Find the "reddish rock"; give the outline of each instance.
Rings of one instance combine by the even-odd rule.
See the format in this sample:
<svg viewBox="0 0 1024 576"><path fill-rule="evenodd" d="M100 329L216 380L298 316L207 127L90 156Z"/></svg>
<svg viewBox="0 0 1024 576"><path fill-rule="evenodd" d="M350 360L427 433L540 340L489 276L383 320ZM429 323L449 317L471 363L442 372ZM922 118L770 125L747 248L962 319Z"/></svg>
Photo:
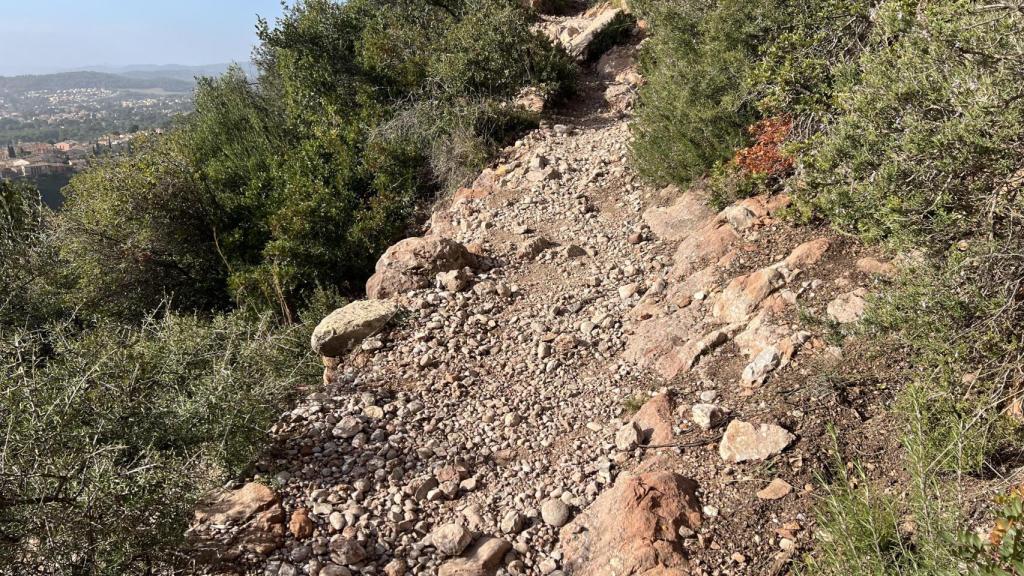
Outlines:
<svg viewBox="0 0 1024 576"><path fill-rule="evenodd" d="M767 310L762 310L755 315L742 332L736 335L734 339L741 353L752 359L769 346L781 346L780 343L787 339L790 332L788 327L773 321L771 314Z"/></svg>
<svg viewBox="0 0 1024 576"><path fill-rule="evenodd" d="M367 297L373 299L383 299L412 290L428 287L438 272L454 270L466 267L475 268L478 260L462 244L441 236L409 237L388 248L378 261L375 268L376 272L367 282L366 289Z"/></svg>
<svg viewBox="0 0 1024 576"><path fill-rule="evenodd" d="M199 504L195 512L195 519L200 522L206 522L214 524L231 524L240 522L250 519L259 512L267 509L280 503L277 496L269 487L255 482L251 482L236 490L220 490L216 491Z"/></svg>
<svg viewBox="0 0 1024 576"><path fill-rule="evenodd" d="M680 243L674 256L674 264L673 277L678 278L685 278L691 274L695 265L706 260L717 260L728 252L732 244L738 240L739 236L732 226L728 224L717 225L713 223L695 232Z"/></svg>
<svg viewBox="0 0 1024 576"><path fill-rule="evenodd" d="M206 562L232 561L246 552L265 556L282 545L285 531L285 515L277 495L269 488L259 483L249 483L236 490L217 490L197 505L189 539L200 560ZM234 527L233 531L227 532L212 528L226 525Z"/></svg>
<svg viewBox="0 0 1024 576"><path fill-rule="evenodd" d="M679 533L681 526L696 531L701 523L700 504L696 496L697 482L669 471L657 471L635 476L621 476L612 489L604 493L586 510L560 531L561 545L564 555L563 566L567 574L594 576L644 575L651 576L685 576L689 574L688 564Z"/></svg>
<svg viewBox="0 0 1024 576"><path fill-rule="evenodd" d="M707 206L705 198L693 191L686 191L669 207L652 207L644 212L643 219L654 233L661 239L667 241L679 241L693 234L714 216L714 212Z"/></svg>
<svg viewBox="0 0 1024 576"><path fill-rule="evenodd" d="M314 525L309 516L309 511L305 508L298 508L292 514L288 526L290 532L295 538L300 540L308 538L313 535Z"/></svg>
<svg viewBox="0 0 1024 576"><path fill-rule="evenodd" d="M458 189L452 196L451 204L456 205L461 203L484 198L491 193L491 189L487 187L468 187L470 188L464 187Z"/></svg>
<svg viewBox="0 0 1024 576"><path fill-rule="evenodd" d="M673 403L667 394L660 394L648 400L632 418L632 423L639 428L641 435L641 444L664 444L672 442L674 436L672 429L674 424L673 413Z"/></svg>
<svg viewBox="0 0 1024 576"><path fill-rule="evenodd" d="M766 500L777 500L786 496L792 492L793 488L788 482L779 478L775 478L764 488L758 491L756 495L759 499Z"/></svg>
<svg viewBox="0 0 1024 576"><path fill-rule="evenodd" d="M737 322L745 320L757 307L760 303L777 289L785 284L785 278L777 267L772 266L758 270L747 275L736 277L730 282L714 304L713 313L716 317L728 322Z"/></svg>
<svg viewBox="0 0 1024 576"><path fill-rule="evenodd" d="M784 261L786 266L791 269L803 269L815 264L821 259L830 246L829 240L824 238L820 238L804 243L796 247Z"/></svg>

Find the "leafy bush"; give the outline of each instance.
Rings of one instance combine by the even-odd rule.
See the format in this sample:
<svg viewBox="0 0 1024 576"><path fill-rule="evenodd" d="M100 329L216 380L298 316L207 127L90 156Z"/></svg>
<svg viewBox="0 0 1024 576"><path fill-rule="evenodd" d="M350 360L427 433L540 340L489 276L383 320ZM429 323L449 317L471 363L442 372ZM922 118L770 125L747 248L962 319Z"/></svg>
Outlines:
<svg viewBox="0 0 1024 576"><path fill-rule="evenodd" d="M237 68L219 78L200 80L195 96L196 110L166 137L75 179L62 221L67 243L61 252L80 279L78 298L87 311L120 318L139 317L167 298L174 309L187 311L247 307L258 311L273 310L288 321L314 288L324 285L357 295L380 253L414 227L419 210L441 188L465 183L496 149L530 120L504 104L525 85L538 85L554 91L570 86L573 69L569 57L530 29L526 12L513 0L468 0L447 5L419 0L398 2L310 0L296 3L274 27L261 21L260 80L254 84Z"/></svg>
<svg viewBox="0 0 1024 576"><path fill-rule="evenodd" d="M109 160L75 177L66 191L67 201L59 214L54 241L75 280L71 296L73 303L91 312L118 318L137 318L170 299L176 307L187 309L224 308L226 301L223 267L215 249L216 226L210 215L216 208L204 193L187 160L165 141L142 143L130 154Z"/></svg>
<svg viewBox="0 0 1024 576"><path fill-rule="evenodd" d="M653 33L641 55L641 71L647 80L640 90L634 133L636 138L633 148L641 172L657 180L684 183L702 174L716 162L727 158L747 141L742 130L755 120L755 111L745 81L758 48L773 25L768 19L778 13L774 0L742 1L738 0L677 2L650 0L637 6L648 19Z"/></svg>
<svg viewBox="0 0 1024 576"><path fill-rule="evenodd" d="M640 93L635 132L634 154L642 171L652 178L684 185L732 156L733 152L748 142L743 130L757 121L779 116L793 118L796 135L802 139L816 132L831 120L840 86L847 86L857 78L856 62L871 27L870 16L874 2L866 0L760 0L751 3L728 0L688 0L684 2L645 0L636 6L650 22L653 33L642 54L641 67L647 80Z"/></svg>
<svg viewBox="0 0 1024 576"><path fill-rule="evenodd" d="M805 156L807 200L836 225L870 239L884 239L940 252L954 242L980 231L1007 238L1015 226L1024 150L1024 101L1020 97L1020 64L1024 59L1024 15L1011 8L964 1L914 5L894 1L882 4L870 48L862 57L860 80L842 99L839 118L823 137L815 139Z"/></svg>
<svg viewBox="0 0 1024 576"><path fill-rule="evenodd" d="M974 533L963 535L960 540L960 554L970 562L968 573L972 576L999 576L1009 574L1018 574L1024 572L1024 499L1019 486L1007 494L996 497L997 508L995 525L985 539Z"/></svg>
<svg viewBox="0 0 1024 576"><path fill-rule="evenodd" d="M266 318L252 319L236 314L205 321L189 316L169 315L161 319L149 318L136 328L105 321L81 333L67 323L42 331L0 329L0 414L5 414L5 440L0 448L0 559L0 572L27 573L43 570L79 574L141 573L183 561L175 547L182 540L193 503L207 490L244 468L264 444L269 427L300 382L316 382L315 363L308 361L308 330L281 327Z"/></svg>

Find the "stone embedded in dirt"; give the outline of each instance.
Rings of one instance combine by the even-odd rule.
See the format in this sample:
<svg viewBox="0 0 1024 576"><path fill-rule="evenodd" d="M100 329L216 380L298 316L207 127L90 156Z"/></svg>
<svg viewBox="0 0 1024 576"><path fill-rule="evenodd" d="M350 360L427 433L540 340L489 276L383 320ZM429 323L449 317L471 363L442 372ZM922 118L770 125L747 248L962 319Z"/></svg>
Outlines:
<svg viewBox="0 0 1024 576"><path fill-rule="evenodd" d="M436 276L436 281L437 285L452 293L463 291L470 286L473 276L472 270L468 268L439 272Z"/></svg>
<svg viewBox="0 0 1024 576"><path fill-rule="evenodd" d="M525 522L524 516L517 510L511 510L503 516L499 524L499 529L506 534L514 534L519 532L524 528Z"/></svg>
<svg viewBox="0 0 1024 576"><path fill-rule="evenodd" d="M787 482L780 478L775 478L764 488L758 491L756 495L759 499L766 500L777 500L782 498L791 493L794 488Z"/></svg>
<svg viewBox="0 0 1024 576"><path fill-rule="evenodd" d="M638 287L637 283L630 283L619 287L618 292L621 299L627 300L637 293Z"/></svg>
<svg viewBox="0 0 1024 576"><path fill-rule="evenodd" d="M745 320L765 298L785 283L785 279L781 271L776 267L767 267L746 275L737 277L730 281L712 308L713 315L727 322L737 322Z"/></svg>
<svg viewBox="0 0 1024 576"><path fill-rule="evenodd" d="M329 542L329 548L332 561L340 565L348 565L357 564L363 561L367 555L365 548L356 540L340 535L335 535Z"/></svg>
<svg viewBox="0 0 1024 576"><path fill-rule="evenodd" d="M322 356L329 357L342 356L364 339L382 329L399 310L398 306L392 302L384 300L358 300L336 310L324 318L313 331L311 338L311 345L314 351Z"/></svg>
<svg viewBox="0 0 1024 576"><path fill-rule="evenodd" d="M577 245L573 244L567 244L561 251L562 256L570 259L583 257L587 255L586 250Z"/></svg>
<svg viewBox="0 0 1024 576"><path fill-rule="evenodd" d="M898 271L895 265L888 261L883 261L870 257L865 257L858 260L855 264L856 269L864 273L885 278L893 278L897 275Z"/></svg>
<svg viewBox="0 0 1024 576"><path fill-rule="evenodd" d="M630 451L636 448L642 442L642 434L639 428L635 422L631 421L623 425L616 434L615 439L616 448L622 451Z"/></svg>
<svg viewBox="0 0 1024 576"><path fill-rule="evenodd" d="M275 505L279 502L276 494L268 487L258 483L250 482L236 490L220 490L216 491L199 504L195 512L195 517L197 521L221 525L239 523L251 518L260 511L265 510Z"/></svg>
<svg viewBox="0 0 1024 576"><path fill-rule="evenodd" d="M637 47L633 45L619 45L610 49L599 58L594 68L601 78L607 81L632 85L639 85L643 80L638 73L636 65Z"/></svg>
<svg viewBox="0 0 1024 576"><path fill-rule="evenodd" d="M468 547L472 540L472 534L463 526L456 523L448 523L434 529L431 533L431 541L437 551L441 554L447 556L456 556L460 554Z"/></svg>
<svg viewBox="0 0 1024 576"><path fill-rule="evenodd" d="M388 563L384 568L384 572L385 576L405 576L407 569L407 564L403 559L395 558Z"/></svg>
<svg viewBox="0 0 1024 576"><path fill-rule="evenodd" d="M697 483L673 472L659 471L635 476L621 476L612 489L605 492L560 532L560 542L563 553L563 566L567 574L595 576L611 576L619 574L644 574L670 576L681 576L690 573L679 530L697 531L701 522L701 507L696 495Z"/></svg>
<svg viewBox="0 0 1024 576"><path fill-rule="evenodd" d="M714 213L708 206L705 198L692 191L684 192L680 194L678 188L671 186L659 192L663 195L669 193L679 196L672 205L667 207L653 207L646 210L643 214L643 218L653 233L662 240L673 242L686 238L698 230L709 219L714 217Z"/></svg>
<svg viewBox="0 0 1024 576"><path fill-rule="evenodd" d="M754 225L758 221L759 216L747 206L741 205L733 205L724 209L720 214L735 230L740 231L746 230Z"/></svg>
<svg viewBox="0 0 1024 576"><path fill-rule="evenodd" d="M779 343L787 338L790 333L790 328L777 320L767 310L760 310L751 320L743 330L735 336L734 341L741 353L752 360L766 348L774 346L780 348Z"/></svg>
<svg viewBox="0 0 1024 576"><path fill-rule="evenodd" d="M441 565L437 573L438 576L491 576L506 554L512 547L510 543L502 538L483 536L461 557L448 560Z"/></svg>
<svg viewBox="0 0 1024 576"><path fill-rule="evenodd" d="M633 417L632 421L642 432L643 443L655 445L666 444L672 442L674 437L673 430L674 423L672 399L666 394L659 394L646 401Z"/></svg>
<svg viewBox="0 0 1024 576"><path fill-rule="evenodd" d="M784 261L785 265L790 269L804 269L817 263L829 248L831 244L829 240L825 238L819 238L804 243L796 247Z"/></svg>
<svg viewBox="0 0 1024 576"><path fill-rule="evenodd" d="M549 166L544 168L529 171L526 175L526 180L532 182L538 183L546 181L555 180L559 179L561 176L560 172L553 166Z"/></svg>
<svg viewBox="0 0 1024 576"><path fill-rule="evenodd" d="M278 497L270 488L258 483L251 482L236 490L217 490L202 501L193 513L195 521L190 532L190 539L202 558L208 561L233 560L247 551L264 556L282 545L285 532L285 514ZM229 539L225 540L213 533L212 526L226 526L236 527Z"/></svg>
<svg viewBox="0 0 1024 576"><path fill-rule="evenodd" d="M476 269L479 264L477 257L469 252L463 245L450 239L438 236L428 236L407 238L388 248L376 263L375 272L367 282L366 291L368 298L378 300L429 286L438 272L460 269L467 267Z"/></svg>
<svg viewBox="0 0 1024 576"><path fill-rule="evenodd" d="M725 329L714 330L703 336L696 336L684 345L670 350L657 360L654 367L657 373L667 380L673 380L679 373L688 371L693 368L701 358L730 340L731 327Z"/></svg>
<svg viewBox="0 0 1024 576"><path fill-rule="evenodd" d="M305 507L296 509L292 514L288 526L290 533L297 539L301 540L312 536L314 529L313 523L309 516L309 512Z"/></svg>
<svg viewBox="0 0 1024 576"><path fill-rule="evenodd" d="M543 521L550 526L559 527L563 526L569 521L570 515L570 510L567 504L560 499L552 498L545 501L541 506L541 516Z"/></svg>
<svg viewBox="0 0 1024 576"><path fill-rule="evenodd" d="M554 243L543 237L537 236L523 242L517 249L517 256L523 259L530 260L534 259L544 251L554 246Z"/></svg>
<svg viewBox="0 0 1024 576"><path fill-rule="evenodd" d="M741 374L741 384L744 386L757 386L763 383L769 374L779 366L781 358L780 351L776 346L768 346L755 356L755 358L746 366Z"/></svg>
<svg viewBox="0 0 1024 576"><path fill-rule="evenodd" d="M764 423L757 425L734 419L728 426L719 445L719 453L722 459L728 462L736 463L753 460L757 461L764 460L783 451L796 437L785 429L777 425Z"/></svg>
<svg viewBox="0 0 1024 576"><path fill-rule="evenodd" d="M857 322L864 316L866 309L866 301L864 298L868 292L863 288L859 288L851 292L839 296L827 305L827 314L833 320L842 324Z"/></svg>
<svg viewBox="0 0 1024 576"><path fill-rule="evenodd" d="M699 403L691 406L691 420L696 424L703 429L708 430L715 427L721 423L725 416L724 412L721 407L708 403Z"/></svg>
<svg viewBox="0 0 1024 576"><path fill-rule="evenodd" d="M339 420L332 430L333 437L342 438L351 438L363 430L363 421L357 417L352 415L348 415Z"/></svg>

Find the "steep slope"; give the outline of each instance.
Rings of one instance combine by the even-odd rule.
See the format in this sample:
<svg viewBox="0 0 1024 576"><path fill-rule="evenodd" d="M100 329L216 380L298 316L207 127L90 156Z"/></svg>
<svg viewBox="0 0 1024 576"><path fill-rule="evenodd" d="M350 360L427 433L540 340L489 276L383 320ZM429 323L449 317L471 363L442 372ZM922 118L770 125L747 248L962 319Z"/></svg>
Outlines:
<svg viewBox="0 0 1024 576"><path fill-rule="evenodd" d="M325 390L312 393L274 427L278 445L258 466L254 481L276 485L276 495L248 487L223 493L208 507L222 511L217 522L207 513L194 531L225 568L271 574L766 574L783 572L794 554L808 546L815 477L829 466L827 426L834 422L844 436L864 435L865 451L883 422L870 419L878 398L849 398L817 376L843 355L828 335L863 312L863 295L889 268L867 256L863 248L824 229L792 228L777 218L788 202L784 197L748 199L717 213L707 207L700 190L655 189L640 180L628 161L630 102L636 84L635 43L617 47L588 67L578 99L546 114L546 124L510 147L474 183L437 209L424 238L404 241L383 256L369 293L397 305L364 318L358 333L335 324L330 335L361 342L352 354L325 359ZM551 19L552 25L587 30L578 18Z"/></svg>

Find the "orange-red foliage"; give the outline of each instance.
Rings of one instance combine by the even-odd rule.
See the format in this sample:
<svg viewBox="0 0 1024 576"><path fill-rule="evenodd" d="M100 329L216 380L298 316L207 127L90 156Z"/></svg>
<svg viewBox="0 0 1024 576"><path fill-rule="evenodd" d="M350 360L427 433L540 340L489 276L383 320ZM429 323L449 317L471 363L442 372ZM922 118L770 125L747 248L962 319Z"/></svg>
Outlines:
<svg viewBox="0 0 1024 576"><path fill-rule="evenodd" d="M752 174L761 174L771 176L783 176L793 169L793 158L782 151L781 147L791 132L793 124L791 118L782 116L770 118L757 122L747 129L756 142L751 146L738 151L734 158L735 163L741 168Z"/></svg>

